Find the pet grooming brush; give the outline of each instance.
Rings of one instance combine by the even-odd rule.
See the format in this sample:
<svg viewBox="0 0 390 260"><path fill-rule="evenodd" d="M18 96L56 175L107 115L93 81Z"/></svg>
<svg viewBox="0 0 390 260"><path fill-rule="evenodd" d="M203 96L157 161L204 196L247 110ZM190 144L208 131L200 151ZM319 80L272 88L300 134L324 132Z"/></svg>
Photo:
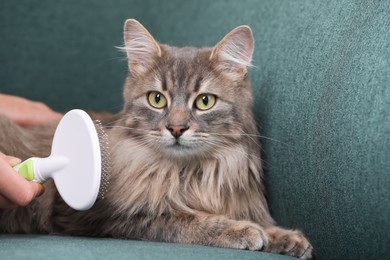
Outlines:
<svg viewBox="0 0 390 260"><path fill-rule="evenodd" d="M68 112L64 116L57 127L54 136L50 156L46 158L31 157L15 167L19 174L28 180L42 183L49 179L53 179L56 187L63 200L73 209L81 211L90 209L93 205L98 197L103 198L109 182L110 163L108 147L108 138L100 122L94 123L86 112L76 109Z"/></svg>

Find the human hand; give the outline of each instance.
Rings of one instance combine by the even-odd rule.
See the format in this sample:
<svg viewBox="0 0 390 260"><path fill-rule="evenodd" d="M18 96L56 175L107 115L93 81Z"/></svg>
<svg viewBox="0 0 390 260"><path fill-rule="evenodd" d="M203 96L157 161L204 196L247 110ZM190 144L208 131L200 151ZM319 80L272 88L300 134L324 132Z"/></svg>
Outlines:
<svg viewBox="0 0 390 260"><path fill-rule="evenodd" d="M26 206L34 199L39 196L44 192L44 188L42 184L27 181L15 171L12 167L19 163L20 163L20 159L10 156L8 156L0 152L0 208L6 209L13 208L20 206Z"/></svg>
<svg viewBox="0 0 390 260"><path fill-rule="evenodd" d="M23 126L32 126L43 125L53 123L57 123L61 119L63 115L54 111L44 104L44 103L32 101L27 99L15 96L3 94L0 94L0 114L2 114L9 118L16 123Z"/></svg>

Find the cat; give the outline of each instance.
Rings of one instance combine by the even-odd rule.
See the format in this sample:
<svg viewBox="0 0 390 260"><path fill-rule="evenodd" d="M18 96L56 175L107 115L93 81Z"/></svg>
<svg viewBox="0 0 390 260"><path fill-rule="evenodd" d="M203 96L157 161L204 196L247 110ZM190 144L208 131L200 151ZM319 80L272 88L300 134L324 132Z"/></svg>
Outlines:
<svg viewBox="0 0 390 260"><path fill-rule="evenodd" d="M124 25L124 50L127 54L129 71L124 88L124 110L111 118L106 116L104 121L110 122L106 128L110 145L112 165L110 184L104 199L99 199L89 211L79 212L68 207L60 197L51 181L45 183L46 193L27 206L9 210L0 210L0 231L8 233L47 233L160 241L272 252L308 259L312 258L314 248L300 231L284 229L277 226L270 215L264 194L262 162L260 156L260 144L257 138L258 133L252 112L253 100L250 81L247 76L254 48L253 34L249 26L239 26L230 32L213 48L174 47L158 43L138 21L129 18ZM24 159L33 156L48 156L54 127L23 128L0 116L0 151Z"/></svg>

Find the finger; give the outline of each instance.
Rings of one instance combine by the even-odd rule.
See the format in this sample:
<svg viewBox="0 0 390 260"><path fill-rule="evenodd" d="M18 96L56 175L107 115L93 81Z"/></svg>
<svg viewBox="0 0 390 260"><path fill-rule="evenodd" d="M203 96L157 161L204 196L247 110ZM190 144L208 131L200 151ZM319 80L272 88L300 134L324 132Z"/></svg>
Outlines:
<svg viewBox="0 0 390 260"><path fill-rule="evenodd" d="M35 124L38 125L45 125L56 124L60 121L63 116L63 114L52 111L50 112L49 112L42 117L43 116L37 117L35 119Z"/></svg>
<svg viewBox="0 0 390 260"><path fill-rule="evenodd" d="M4 159L0 158L0 194L5 197L12 202L20 206L25 206L29 204L34 198L41 195L44 191L43 185L33 182L29 182L22 177L12 168L8 165Z"/></svg>
<svg viewBox="0 0 390 260"><path fill-rule="evenodd" d="M38 113L32 113L26 117L22 117L15 121L18 125L26 127L32 126L49 125L53 125L58 124L58 123L61 119L63 116L63 114L55 112L42 112Z"/></svg>
<svg viewBox="0 0 390 260"><path fill-rule="evenodd" d="M5 160L8 162L11 167L13 167L20 163L21 163L21 159L11 156L7 156Z"/></svg>
<svg viewBox="0 0 390 260"><path fill-rule="evenodd" d="M45 189L43 185L39 183L34 182L30 182L29 182L31 186L32 184L32 189L35 191L34 198L36 198L40 196L44 193Z"/></svg>
<svg viewBox="0 0 390 260"><path fill-rule="evenodd" d="M0 158L4 159L7 163L13 167L14 166L20 163L21 161L21 159L11 156L5 155L4 153L0 152Z"/></svg>
<svg viewBox="0 0 390 260"><path fill-rule="evenodd" d="M17 124L23 126L36 126L44 124L53 124L57 123L61 119L63 115L54 111L48 106L42 102L38 102L15 96L10 95L0 94L0 110L2 114L3 114Z"/></svg>
<svg viewBox="0 0 390 260"><path fill-rule="evenodd" d="M57 112L53 110L47 105L45 103L39 102L33 102L32 106L31 107L33 111L36 111L30 115L32 115L31 122L30 123L38 125L41 124L46 124L58 122L63 116L62 114Z"/></svg>

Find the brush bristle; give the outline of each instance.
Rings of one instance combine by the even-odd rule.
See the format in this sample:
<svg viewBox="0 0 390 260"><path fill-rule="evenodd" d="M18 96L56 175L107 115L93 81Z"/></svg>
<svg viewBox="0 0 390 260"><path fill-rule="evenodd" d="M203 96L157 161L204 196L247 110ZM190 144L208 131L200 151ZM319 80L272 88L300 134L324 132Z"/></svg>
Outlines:
<svg viewBox="0 0 390 260"><path fill-rule="evenodd" d="M104 129L104 128L100 120L95 120L95 126L98 134L100 146L101 154L101 178L99 191L98 196L98 198L103 199L108 189L109 184L111 175L110 173L112 168L111 161L110 157L111 157L109 149L109 145L108 136Z"/></svg>

